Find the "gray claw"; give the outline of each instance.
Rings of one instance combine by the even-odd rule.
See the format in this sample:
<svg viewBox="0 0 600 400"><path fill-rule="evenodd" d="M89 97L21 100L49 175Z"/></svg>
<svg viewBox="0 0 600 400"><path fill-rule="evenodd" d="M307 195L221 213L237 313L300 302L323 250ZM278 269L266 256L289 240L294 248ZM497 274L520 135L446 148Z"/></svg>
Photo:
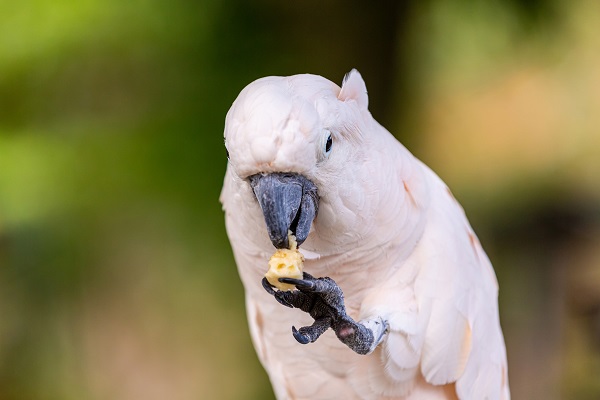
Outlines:
<svg viewBox="0 0 600 400"><path fill-rule="evenodd" d="M263 287L269 294L274 295L275 295L276 292L273 290L273 286L270 284L266 278L264 276L261 282Z"/></svg>
<svg viewBox="0 0 600 400"><path fill-rule="evenodd" d="M279 281L283 283L295 285L298 289L306 290L310 290L314 289L315 285L316 284L312 281L302 279L286 278L279 278Z"/></svg>
<svg viewBox="0 0 600 400"><path fill-rule="evenodd" d="M263 287L269 294L273 295L276 300L281 304L285 306L290 308L294 308L294 306L285 299L285 292L277 291L273 290L274 286L270 284L266 278L263 278L261 282Z"/></svg>
<svg viewBox="0 0 600 400"><path fill-rule="evenodd" d="M299 332L293 325L292 328L292 332L294 337L299 343L304 344L308 344L310 341L310 339L304 335Z"/></svg>

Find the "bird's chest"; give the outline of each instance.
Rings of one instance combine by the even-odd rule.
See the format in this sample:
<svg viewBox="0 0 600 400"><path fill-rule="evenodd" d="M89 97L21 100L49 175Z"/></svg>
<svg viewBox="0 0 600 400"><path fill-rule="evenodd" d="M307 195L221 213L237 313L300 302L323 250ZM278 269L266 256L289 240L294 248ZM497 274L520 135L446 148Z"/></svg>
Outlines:
<svg viewBox="0 0 600 400"><path fill-rule="evenodd" d="M272 346L268 346L266 350L267 361L265 365L271 379L272 383L280 398L299 399L335 399L339 398L350 399L356 398L356 393L348 384L348 379L364 357L356 354L338 340L333 331L327 331L316 342L304 345L299 343L292 337L291 325L298 327L309 325L313 322L307 315L297 310L288 309L279 313L279 318L273 319L269 325L270 333L266 337L272 337Z"/></svg>
<svg viewBox="0 0 600 400"><path fill-rule="evenodd" d="M378 250L368 250L351 253L345 253L328 256L315 260L305 260L304 271L316 277L329 277L334 280L341 289L344 295L344 303L348 314L353 318L357 318L363 301L370 291L376 290L391 274L396 269L394 260L386 256L385 252Z"/></svg>

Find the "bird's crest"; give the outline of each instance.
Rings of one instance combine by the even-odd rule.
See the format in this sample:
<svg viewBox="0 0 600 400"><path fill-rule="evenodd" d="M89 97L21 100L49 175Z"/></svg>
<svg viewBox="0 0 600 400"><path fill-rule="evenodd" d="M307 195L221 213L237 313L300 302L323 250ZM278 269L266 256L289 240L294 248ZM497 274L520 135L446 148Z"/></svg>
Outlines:
<svg viewBox="0 0 600 400"><path fill-rule="evenodd" d="M368 97L366 85L360 73L356 69L352 69L349 73L345 75L340 92L337 98L342 101L355 100L361 108L368 108Z"/></svg>

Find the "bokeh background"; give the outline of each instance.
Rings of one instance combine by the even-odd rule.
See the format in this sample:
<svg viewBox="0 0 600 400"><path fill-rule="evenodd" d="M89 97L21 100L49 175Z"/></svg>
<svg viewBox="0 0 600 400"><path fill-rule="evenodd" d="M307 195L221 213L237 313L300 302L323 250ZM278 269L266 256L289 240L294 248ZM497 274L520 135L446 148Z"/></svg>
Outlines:
<svg viewBox="0 0 600 400"><path fill-rule="evenodd" d="M368 84L371 113L446 181L462 204L495 266L500 284L501 317L508 349L510 381L514 399L599 399L600 395L600 2L593 0L496 0L356 1L132 0L0 0L0 399L273 399L268 380L253 351L246 324L242 289L224 229L223 216L218 198L226 164L222 135L225 113L241 89L257 77L311 72L339 83L350 68L358 68Z"/></svg>

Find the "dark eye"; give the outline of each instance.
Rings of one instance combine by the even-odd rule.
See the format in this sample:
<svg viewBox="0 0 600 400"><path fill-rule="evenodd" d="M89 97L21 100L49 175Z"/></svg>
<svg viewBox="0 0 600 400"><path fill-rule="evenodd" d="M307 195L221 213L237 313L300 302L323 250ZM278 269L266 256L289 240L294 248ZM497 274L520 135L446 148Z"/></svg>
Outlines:
<svg viewBox="0 0 600 400"><path fill-rule="evenodd" d="M227 149L228 148L225 148L226 152L227 159L229 159L229 153Z"/></svg>
<svg viewBox="0 0 600 400"><path fill-rule="evenodd" d="M327 139L325 147L325 153L328 154L330 153L332 146L332 139L331 134L330 134Z"/></svg>

